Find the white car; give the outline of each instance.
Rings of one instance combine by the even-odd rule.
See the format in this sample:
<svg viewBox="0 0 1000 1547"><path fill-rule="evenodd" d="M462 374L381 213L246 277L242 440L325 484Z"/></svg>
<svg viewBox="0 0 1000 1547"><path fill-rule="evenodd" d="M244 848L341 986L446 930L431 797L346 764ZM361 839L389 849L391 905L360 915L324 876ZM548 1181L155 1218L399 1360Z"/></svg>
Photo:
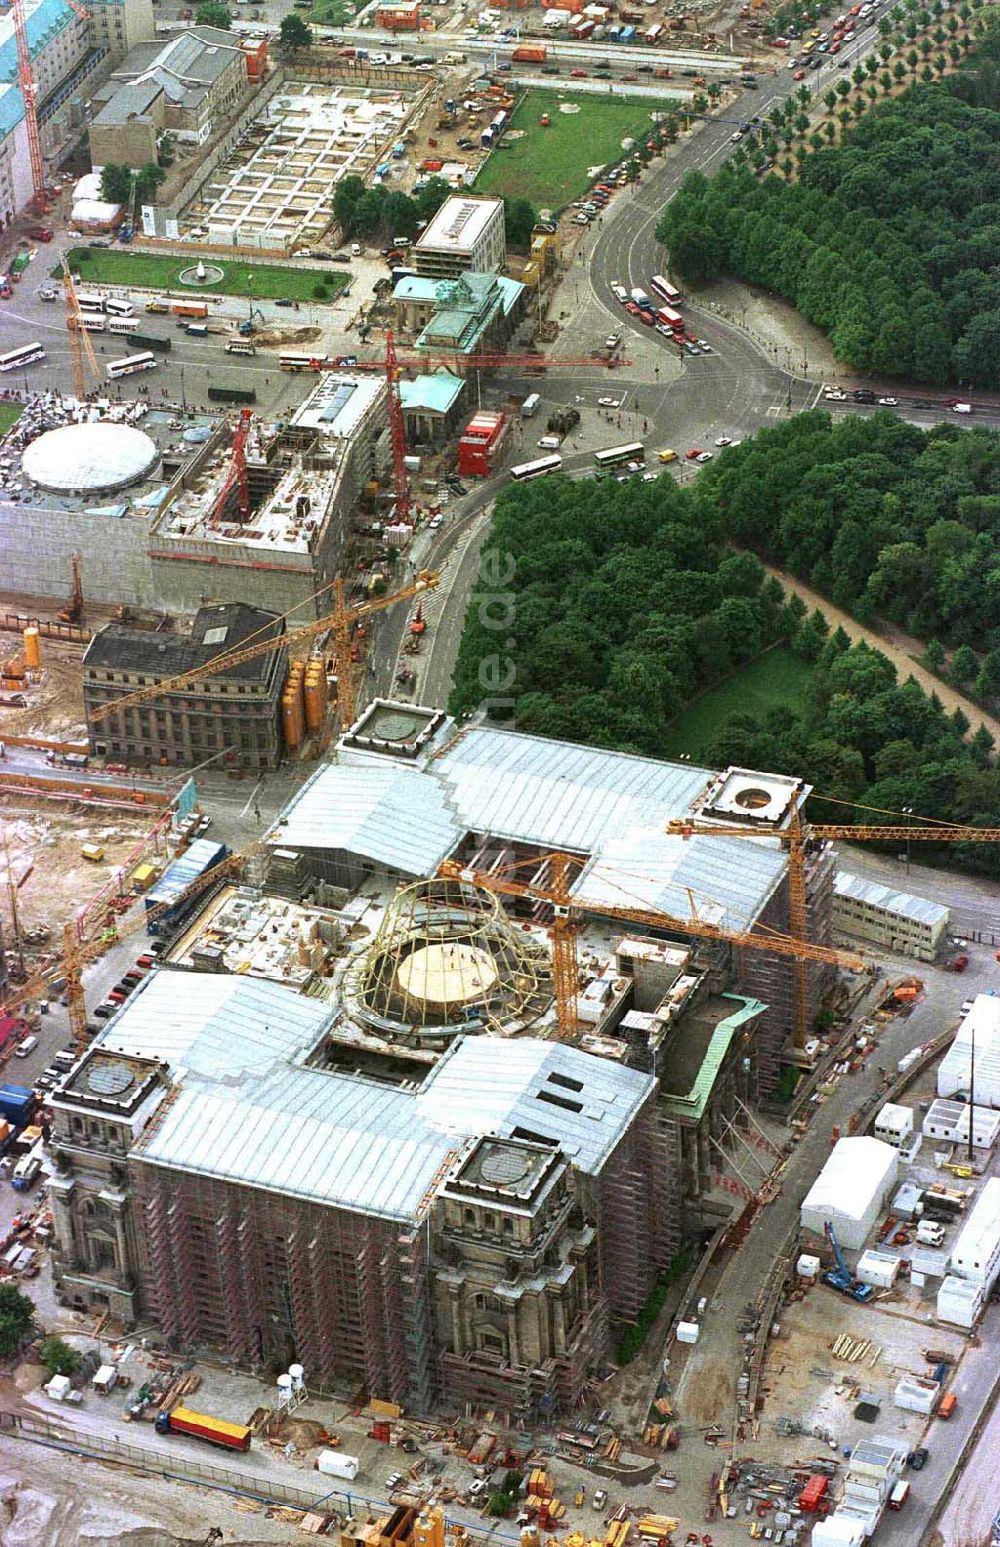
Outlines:
<svg viewBox="0 0 1000 1547"><path fill-rule="evenodd" d="M621 400L610 396L602 396L598 398L598 405L603 407L612 408L619 408Z"/></svg>
<svg viewBox="0 0 1000 1547"><path fill-rule="evenodd" d="M831 389L824 392L824 398L828 401L847 401L847 393L838 389Z"/></svg>
<svg viewBox="0 0 1000 1547"><path fill-rule="evenodd" d="M715 439L715 446L721 448L732 445L732 438L727 436L721 436Z"/></svg>
<svg viewBox="0 0 1000 1547"><path fill-rule="evenodd" d="M703 353L712 353L714 352L711 346L704 340L699 338L697 342Z"/></svg>
<svg viewBox="0 0 1000 1547"><path fill-rule="evenodd" d="M623 304L628 300L628 294L625 288L618 282L616 281L611 283L610 287L613 294L618 301Z"/></svg>
<svg viewBox="0 0 1000 1547"><path fill-rule="evenodd" d="M711 460L712 460L714 454L708 450L701 452L695 460L700 464L704 464Z"/></svg>
<svg viewBox="0 0 1000 1547"><path fill-rule="evenodd" d="M878 397L878 405L881 406L894 407L898 406L899 402L898 398L891 396Z"/></svg>
<svg viewBox="0 0 1000 1547"><path fill-rule="evenodd" d="M574 218L574 223L585 226L590 225L590 217L586 213L580 212Z"/></svg>
<svg viewBox="0 0 1000 1547"><path fill-rule="evenodd" d="M951 405L952 411L958 414L970 414L974 411L972 404L967 402L957 402Z"/></svg>

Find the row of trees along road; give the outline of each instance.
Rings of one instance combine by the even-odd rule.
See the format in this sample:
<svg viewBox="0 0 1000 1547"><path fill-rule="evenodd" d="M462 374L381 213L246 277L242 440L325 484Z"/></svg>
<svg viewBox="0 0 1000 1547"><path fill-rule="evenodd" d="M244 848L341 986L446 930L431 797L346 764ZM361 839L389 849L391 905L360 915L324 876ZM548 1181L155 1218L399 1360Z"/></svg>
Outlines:
<svg viewBox="0 0 1000 1547"><path fill-rule="evenodd" d="M711 181L700 173L690 173L657 227L673 270L694 284L731 272L780 293L829 335L838 355L849 366L938 384L959 381L983 388L1000 388L1000 61L1000 22L990 19L968 71L933 85L918 85L872 108L837 148L819 149L802 161L794 184L770 175L760 181L746 164L726 165Z"/></svg>
<svg viewBox="0 0 1000 1547"><path fill-rule="evenodd" d="M549 477L505 487L497 502L479 587L471 598L455 671L449 710L464 717L500 695L510 695L499 713L525 731L662 757L669 725L701 691L730 676L774 641L788 638L797 654L814 665L805 699L762 716L732 716L705 752L709 764L766 767L803 777L828 797L855 805L858 820L873 806L980 825L993 822L1000 805L1000 777L989 764L992 740L985 732L964 743L969 723L960 712L950 716L911 679L901 685L889 659L836 633L764 571L756 555L727 549L727 508L762 514L784 487L807 486L799 515L808 527L811 512L828 499L850 458L825 459L808 441L815 433L822 454L830 428L826 415L805 415L794 451L772 475L769 451L749 442L726 453L689 488L681 488L666 474L653 483ZM965 851L951 845L948 863L1000 875L1000 857L987 845L969 845ZM797 420L760 438L772 448L796 429ZM876 492L881 459L875 453L856 459L869 467ZM496 623L496 575L503 575L502 626ZM860 521L867 483L863 468L856 486ZM830 820L849 818L842 805L829 805ZM892 427L881 420L875 428L888 436Z"/></svg>

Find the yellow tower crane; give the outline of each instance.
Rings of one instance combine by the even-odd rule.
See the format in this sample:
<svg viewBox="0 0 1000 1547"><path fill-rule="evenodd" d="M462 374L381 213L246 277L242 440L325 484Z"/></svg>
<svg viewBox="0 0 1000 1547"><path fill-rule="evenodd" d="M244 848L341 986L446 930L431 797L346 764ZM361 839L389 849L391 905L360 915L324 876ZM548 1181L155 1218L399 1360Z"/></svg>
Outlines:
<svg viewBox="0 0 1000 1547"><path fill-rule="evenodd" d="M100 380L101 372L87 331L71 273L64 256L62 262L64 295L66 322L72 362L74 390L78 399L83 400L88 392L87 373L88 365L96 384Z"/></svg>
<svg viewBox="0 0 1000 1547"><path fill-rule="evenodd" d="M519 861L502 873L467 867L455 860L445 860L439 867L439 876L462 881L492 893L549 904L554 914L549 929L553 961L553 988L560 1034L565 1038L573 1036L577 1028L578 963L576 945L578 924L574 915L587 913L645 927L672 931L778 955L797 963L814 961L862 972L866 966L860 955L794 938L776 931L730 930L698 916L692 901L692 914L685 918L646 907L588 902L571 894L572 868L580 862L566 853L549 853ZM514 872L530 864L536 874L548 871L546 880L520 879Z"/></svg>
<svg viewBox="0 0 1000 1547"><path fill-rule="evenodd" d="M807 846L813 841L836 840L855 842L895 841L902 842L959 842L1000 843L1000 827L976 827L927 822L912 825L836 824L812 824L804 821L797 810L786 829L775 830L760 826L740 825L682 817L668 821L666 831L685 839L698 835L744 838L776 837L786 846L789 863L789 934L793 940L806 944L808 933L807 894L805 868ZM800 1049L808 1039L808 958L796 959L793 969L793 1040Z"/></svg>
<svg viewBox="0 0 1000 1547"><path fill-rule="evenodd" d="M353 627L363 619L395 604L426 592L440 583L439 571L423 570L413 583L392 593L371 599L355 607L347 607L343 582L339 577L333 583L334 610L313 622L232 650L220 652L209 661L184 673L164 679L98 706L91 711L91 719L97 721L139 703L182 690L190 684L271 652L303 643L328 630L332 632L334 662L338 680L338 710L342 726L351 725L356 717L357 687L351 661L351 636Z"/></svg>

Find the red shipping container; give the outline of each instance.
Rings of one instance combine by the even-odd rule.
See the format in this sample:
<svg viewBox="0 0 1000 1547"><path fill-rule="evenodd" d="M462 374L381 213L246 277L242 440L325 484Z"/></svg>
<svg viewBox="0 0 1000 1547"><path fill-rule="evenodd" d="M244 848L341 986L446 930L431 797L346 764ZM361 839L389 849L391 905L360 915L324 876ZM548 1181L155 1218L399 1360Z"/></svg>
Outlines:
<svg viewBox="0 0 1000 1547"><path fill-rule="evenodd" d="M806 1483L800 1495L799 1502L801 1509L805 1512L814 1513L827 1491L829 1478L822 1474L811 1474Z"/></svg>

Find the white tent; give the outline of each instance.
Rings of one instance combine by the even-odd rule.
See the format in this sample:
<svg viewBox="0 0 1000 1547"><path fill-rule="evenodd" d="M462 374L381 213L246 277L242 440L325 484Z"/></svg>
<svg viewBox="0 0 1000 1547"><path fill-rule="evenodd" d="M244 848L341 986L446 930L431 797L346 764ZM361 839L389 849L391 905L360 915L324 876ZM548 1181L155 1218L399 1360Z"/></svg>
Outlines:
<svg viewBox="0 0 1000 1547"><path fill-rule="evenodd" d="M961 1022L955 1039L939 1065L936 1094L943 1098L952 1098L960 1094L962 1099L968 1100L974 1050L975 1104L1000 1109L1000 997L980 993L975 998L971 1009Z"/></svg>
<svg viewBox="0 0 1000 1547"><path fill-rule="evenodd" d="M831 1225L841 1246L855 1250L862 1248L896 1179L899 1157L893 1146L870 1137L848 1137L839 1140L802 1204L800 1217L801 1227L821 1236L827 1223Z"/></svg>

